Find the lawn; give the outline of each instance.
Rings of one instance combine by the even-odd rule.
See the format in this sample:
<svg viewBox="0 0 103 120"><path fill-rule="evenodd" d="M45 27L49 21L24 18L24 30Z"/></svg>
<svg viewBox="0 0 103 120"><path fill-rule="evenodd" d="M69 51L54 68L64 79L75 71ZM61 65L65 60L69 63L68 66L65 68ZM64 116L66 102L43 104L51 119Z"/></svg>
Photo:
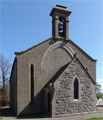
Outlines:
<svg viewBox="0 0 103 120"><path fill-rule="evenodd" d="M90 119L85 119L88 120L103 120L103 118L92 118Z"/></svg>
<svg viewBox="0 0 103 120"><path fill-rule="evenodd" d="M2 117L0 115L0 120L2 120Z"/></svg>

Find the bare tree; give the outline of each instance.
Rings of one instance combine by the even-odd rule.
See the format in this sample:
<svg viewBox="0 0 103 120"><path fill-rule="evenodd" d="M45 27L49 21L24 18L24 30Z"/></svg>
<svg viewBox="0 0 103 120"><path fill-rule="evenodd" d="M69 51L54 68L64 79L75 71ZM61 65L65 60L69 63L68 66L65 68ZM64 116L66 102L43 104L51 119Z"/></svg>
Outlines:
<svg viewBox="0 0 103 120"><path fill-rule="evenodd" d="M4 58L4 57L1 53L0 55L0 106L5 106L9 104L9 80L10 76L9 78L10 74L10 70L11 66L8 59Z"/></svg>
<svg viewBox="0 0 103 120"><path fill-rule="evenodd" d="M11 66L8 59L5 59L3 55L1 53L0 55L0 80L2 84L2 88L5 89L7 86L9 82L9 80L10 70Z"/></svg>

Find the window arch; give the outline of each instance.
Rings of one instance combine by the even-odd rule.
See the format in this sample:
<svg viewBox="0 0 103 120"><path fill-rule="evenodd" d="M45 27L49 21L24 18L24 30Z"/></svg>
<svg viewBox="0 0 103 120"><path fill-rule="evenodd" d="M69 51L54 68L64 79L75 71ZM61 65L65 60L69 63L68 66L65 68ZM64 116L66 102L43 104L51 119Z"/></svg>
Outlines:
<svg viewBox="0 0 103 120"><path fill-rule="evenodd" d="M64 37L64 31L65 19L62 17L60 17L58 21L58 32L59 36Z"/></svg>
<svg viewBox="0 0 103 120"><path fill-rule="evenodd" d="M33 101L34 97L34 66L35 65L31 64L30 69L30 74L31 86L31 101Z"/></svg>
<svg viewBox="0 0 103 120"><path fill-rule="evenodd" d="M79 99L79 82L77 78L75 78L74 83L74 99Z"/></svg>

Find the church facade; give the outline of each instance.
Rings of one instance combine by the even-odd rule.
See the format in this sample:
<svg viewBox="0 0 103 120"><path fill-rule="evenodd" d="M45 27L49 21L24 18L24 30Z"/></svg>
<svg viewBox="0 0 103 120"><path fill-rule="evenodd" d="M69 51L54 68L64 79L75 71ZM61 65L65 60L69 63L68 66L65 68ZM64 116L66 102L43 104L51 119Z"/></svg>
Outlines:
<svg viewBox="0 0 103 120"><path fill-rule="evenodd" d="M66 115L82 113L87 113L96 111L96 91L95 93L96 85L96 60L91 57L86 53L78 46L71 40L69 38L69 17L71 13L70 9L69 11L65 6L60 5L56 5L52 10L50 14L52 18L52 37L24 51L20 52L15 52L16 56L13 65L11 73L10 82L10 102L12 110L14 111L17 116L20 115L36 114L40 114L51 115L52 117Z"/></svg>

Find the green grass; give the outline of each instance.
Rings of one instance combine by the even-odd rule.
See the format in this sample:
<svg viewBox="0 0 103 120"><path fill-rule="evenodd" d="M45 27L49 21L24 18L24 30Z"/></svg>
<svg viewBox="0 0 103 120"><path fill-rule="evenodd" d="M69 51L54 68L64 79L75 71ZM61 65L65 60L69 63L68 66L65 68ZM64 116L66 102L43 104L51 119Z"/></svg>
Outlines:
<svg viewBox="0 0 103 120"><path fill-rule="evenodd" d="M84 119L87 120L103 120L103 118L92 118L90 119Z"/></svg>
<svg viewBox="0 0 103 120"><path fill-rule="evenodd" d="M2 117L0 115L0 120L2 120Z"/></svg>

